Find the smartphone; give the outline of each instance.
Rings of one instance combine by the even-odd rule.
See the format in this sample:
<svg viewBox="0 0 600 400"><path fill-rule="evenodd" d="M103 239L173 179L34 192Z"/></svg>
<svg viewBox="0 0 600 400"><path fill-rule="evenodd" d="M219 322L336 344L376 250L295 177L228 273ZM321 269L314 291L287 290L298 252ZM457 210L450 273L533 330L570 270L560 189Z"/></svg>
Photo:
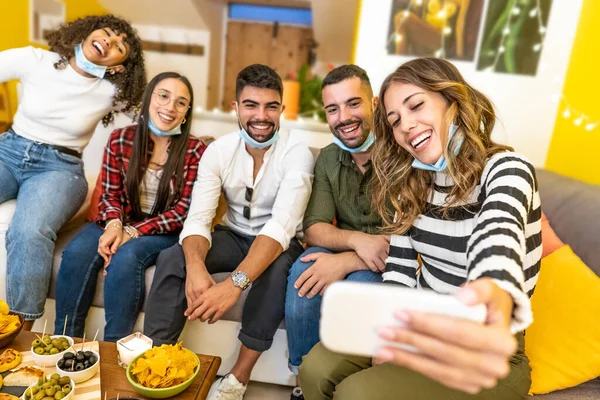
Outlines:
<svg viewBox="0 0 600 400"><path fill-rule="evenodd" d="M390 342L380 338L377 333L380 328L391 326L404 326L394 316L395 312L402 309L441 314L468 319L482 324L486 317L485 305L467 306L452 295L439 294L433 291L413 289L390 284L378 284L341 281L331 284L325 292L322 300L320 326L320 338L323 345L333 352L373 357L383 345L405 348L412 351L418 351L411 346Z"/></svg>

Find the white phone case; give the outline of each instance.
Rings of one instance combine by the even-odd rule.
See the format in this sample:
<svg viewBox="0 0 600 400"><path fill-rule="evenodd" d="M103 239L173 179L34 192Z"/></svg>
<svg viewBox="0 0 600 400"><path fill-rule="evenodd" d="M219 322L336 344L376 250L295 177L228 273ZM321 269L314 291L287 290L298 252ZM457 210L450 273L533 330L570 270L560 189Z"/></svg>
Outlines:
<svg viewBox="0 0 600 400"><path fill-rule="evenodd" d="M470 307L465 305L454 296L439 294L432 291L419 290L402 287L396 285L349 282L334 282L324 293L321 307L320 336L323 345L334 352L367 356L374 356L383 345L402 347L416 352L413 347L385 341L379 337L377 333L380 328L391 326L401 326L404 325L393 316L395 312L402 309L447 315L471 320L483 323L486 317L486 310L484 304Z"/></svg>

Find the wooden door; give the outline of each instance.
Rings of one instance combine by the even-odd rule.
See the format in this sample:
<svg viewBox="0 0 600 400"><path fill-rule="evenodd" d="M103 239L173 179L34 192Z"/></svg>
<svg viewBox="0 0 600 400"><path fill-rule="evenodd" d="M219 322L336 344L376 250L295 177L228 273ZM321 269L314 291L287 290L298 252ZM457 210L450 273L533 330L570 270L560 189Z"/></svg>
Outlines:
<svg viewBox="0 0 600 400"><path fill-rule="evenodd" d="M223 110L231 110L231 102L235 100L235 83L237 75L244 67L256 63L265 64L276 70L282 79L286 79L289 74L297 72L303 64L308 62L310 47L313 37L312 27L308 27L289 25L277 25L270 23L264 23L237 21L228 21L224 90L223 101L221 106Z"/></svg>

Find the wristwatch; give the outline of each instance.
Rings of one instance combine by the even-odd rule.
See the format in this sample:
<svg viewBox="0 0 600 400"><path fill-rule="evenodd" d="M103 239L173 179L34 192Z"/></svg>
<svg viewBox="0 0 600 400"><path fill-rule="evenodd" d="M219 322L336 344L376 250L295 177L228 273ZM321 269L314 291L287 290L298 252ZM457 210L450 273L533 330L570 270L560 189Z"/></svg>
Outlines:
<svg viewBox="0 0 600 400"><path fill-rule="evenodd" d="M238 287L244 290L250 285L250 282L247 276L244 272L238 271L233 271L230 276L233 282L234 286Z"/></svg>

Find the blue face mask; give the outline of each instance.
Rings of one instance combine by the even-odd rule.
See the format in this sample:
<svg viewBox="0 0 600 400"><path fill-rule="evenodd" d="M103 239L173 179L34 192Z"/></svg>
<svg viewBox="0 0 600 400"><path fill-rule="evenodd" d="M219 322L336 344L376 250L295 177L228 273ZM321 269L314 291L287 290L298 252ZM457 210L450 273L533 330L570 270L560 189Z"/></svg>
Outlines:
<svg viewBox="0 0 600 400"><path fill-rule="evenodd" d="M76 65L85 72L94 76L101 79L103 78L106 72L107 68L106 66L100 66L93 63L86 58L83 52L81 44L77 44L74 48L75 58Z"/></svg>
<svg viewBox="0 0 600 400"><path fill-rule="evenodd" d="M171 130L169 131L163 131L158 128L154 123L151 118L149 118L148 127L155 135L160 136L172 136L181 134L181 124L178 125Z"/></svg>
<svg viewBox="0 0 600 400"><path fill-rule="evenodd" d="M435 164L427 164L423 163L415 158L412 164L413 168L438 172L445 170L447 167L447 161L443 153ZM458 125L450 125L448 139L448 146L451 139L458 128ZM464 140L464 137L461 137L459 142L456 147L454 151L455 156L458 154Z"/></svg>
<svg viewBox="0 0 600 400"><path fill-rule="evenodd" d="M280 137L278 131L274 134L272 138L267 141L263 142L259 142L253 139L247 132L244 128L240 128L240 136L244 141L247 144L252 148L263 149L275 143Z"/></svg>
<svg viewBox="0 0 600 400"><path fill-rule="evenodd" d="M333 138L333 143L335 144L343 150L347 151L351 153L359 153L367 151L375 141L375 137L373 133L374 132L370 132L368 136L361 146L354 148L350 148L345 145L340 139L335 136Z"/></svg>

